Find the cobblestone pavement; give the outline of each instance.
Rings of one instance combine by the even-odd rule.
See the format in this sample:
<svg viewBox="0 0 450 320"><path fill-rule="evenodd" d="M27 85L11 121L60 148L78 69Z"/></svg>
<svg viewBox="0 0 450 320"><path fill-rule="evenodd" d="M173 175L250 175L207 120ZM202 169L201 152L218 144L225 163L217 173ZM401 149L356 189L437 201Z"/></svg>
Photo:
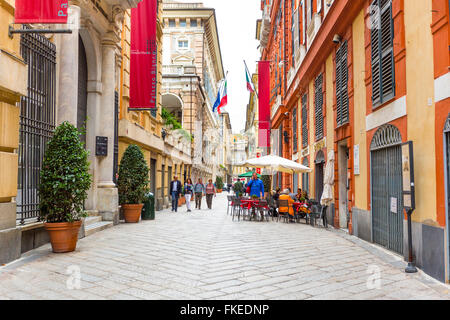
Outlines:
<svg viewBox="0 0 450 320"><path fill-rule="evenodd" d="M412 275L404 273L405 264L401 258L380 248L339 231L316 228L303 224L287 224L283 222L232 222L226 211L226 198L224 193L213 200L213 210L202 209L187 213L185 207L180 208L178 213L172 213L168 210L157 213L155 221L143 221L138 224L122 224L80 240L76 252L65 254L52 254L49 244L23 255L21 259L0 268L0 299L450 299L449 286L437 282L421 272Z"/></svg>

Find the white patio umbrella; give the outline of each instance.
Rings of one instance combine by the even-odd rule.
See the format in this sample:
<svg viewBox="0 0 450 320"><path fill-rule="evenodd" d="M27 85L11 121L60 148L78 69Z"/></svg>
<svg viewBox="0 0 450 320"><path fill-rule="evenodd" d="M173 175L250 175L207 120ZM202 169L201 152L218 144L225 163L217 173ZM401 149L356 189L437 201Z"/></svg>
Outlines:
<svg viewBox="0 0 450 320"><path fill-rule="evenodd" d="M325 167L324 188L323 193L320 201L321 205L325 206L329 206L332 202L334 198L333 199L332 187L333 189L334 179L334 152L333 150L328 153L328 158L326 168Z"/></svg>
<svg viewBox="0 0 450 320"><path fill-rule="evenodd" d="M239 166L257 168L264 168L270 170L273 174L274 172L297 173L305 173L313 171L310 168L288 159L283 158L275 155L268 155L258 158L248 159L243 163Z"/></svg>

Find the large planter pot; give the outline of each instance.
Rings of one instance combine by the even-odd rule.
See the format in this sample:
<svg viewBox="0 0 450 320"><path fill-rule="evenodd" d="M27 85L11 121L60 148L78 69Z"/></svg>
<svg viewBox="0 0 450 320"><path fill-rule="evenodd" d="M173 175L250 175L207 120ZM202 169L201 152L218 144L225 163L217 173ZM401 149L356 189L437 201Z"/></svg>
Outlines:
<svg viewBox="0 0 450 320"><path fill-rule="evenodd" d="M140 219L143 206L143 204L126 204L122 205L124 217L126 223L138 223Z"/></svg>
<svg viewBox="0 0 450 320"><path fill-rule="evenodd" d="M58 253L71 252L75 250L78 238L78 233L82 223L82 221L77 221L73 222L53 223L45 223L44 225L46 230L48 231L53 252Z"/></svg>
<svg viewBox="0 0 450 320"><path fill-rule="evenodd" d="M222 193L223 190L222 189L218 189L217 192L218 193Z"/></svg>

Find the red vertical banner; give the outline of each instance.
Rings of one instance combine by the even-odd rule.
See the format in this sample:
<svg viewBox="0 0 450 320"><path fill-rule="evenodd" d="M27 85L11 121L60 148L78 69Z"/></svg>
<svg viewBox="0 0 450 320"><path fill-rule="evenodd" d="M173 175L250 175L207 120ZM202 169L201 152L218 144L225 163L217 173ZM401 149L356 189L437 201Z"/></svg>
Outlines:
<svg viewBox="0 0 450 320"><path fill-rule="evenodd" d="M130 64L130 104L129 109L136 110L151 110L157 108L157 41L156 37L157 7L157 0L144 0L131 10L131 41Z"/></svg>
<svg viewBox="0 0 450 320"><path fill-rule="evenodd" d="M67 22L68 0L15 0L15 23L20 24L36 23L53 24L66 24Z"/></svg>
<svg viewBox="0 0 450 320"><path fill-rule="evenodd" d="M259 98L259 121L258 136L259 140L258 147L270 147L270 61L258 61L258 76Z"/></svg>

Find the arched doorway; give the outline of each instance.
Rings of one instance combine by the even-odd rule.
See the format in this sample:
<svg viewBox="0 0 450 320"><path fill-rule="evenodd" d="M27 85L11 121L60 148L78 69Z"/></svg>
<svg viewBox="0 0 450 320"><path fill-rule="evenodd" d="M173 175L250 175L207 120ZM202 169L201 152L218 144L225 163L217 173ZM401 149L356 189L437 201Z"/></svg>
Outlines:
<svg viewBox="0 0 450 320"><path fill-rule="evenodd" d="M79 40L78 71L78 92L77 115L77 128L80 129L86 128L87 114L87 88L88 72L86 51L81 36L79 36ZM81 134L80 138L84 143L86 148L86 134Z"/></svg>
<svg viewBox="0 0 450 320"><path fill-rule="evenodd" d="M384 125L377 130L372 140L371 147L371 197L373 241L389 249L398 253L403 254L403 226L402 197L402 179L401 146L402 140L400 132L394 125Z"/></svg>
<svg viewBox="0 0 450 320"><path fill-rule="evenodd" d="M315 198L319 203L322 196L324 184L324 169L325 159L324 154L322 150L319 150L317 153L315 163Z"/></svg>

